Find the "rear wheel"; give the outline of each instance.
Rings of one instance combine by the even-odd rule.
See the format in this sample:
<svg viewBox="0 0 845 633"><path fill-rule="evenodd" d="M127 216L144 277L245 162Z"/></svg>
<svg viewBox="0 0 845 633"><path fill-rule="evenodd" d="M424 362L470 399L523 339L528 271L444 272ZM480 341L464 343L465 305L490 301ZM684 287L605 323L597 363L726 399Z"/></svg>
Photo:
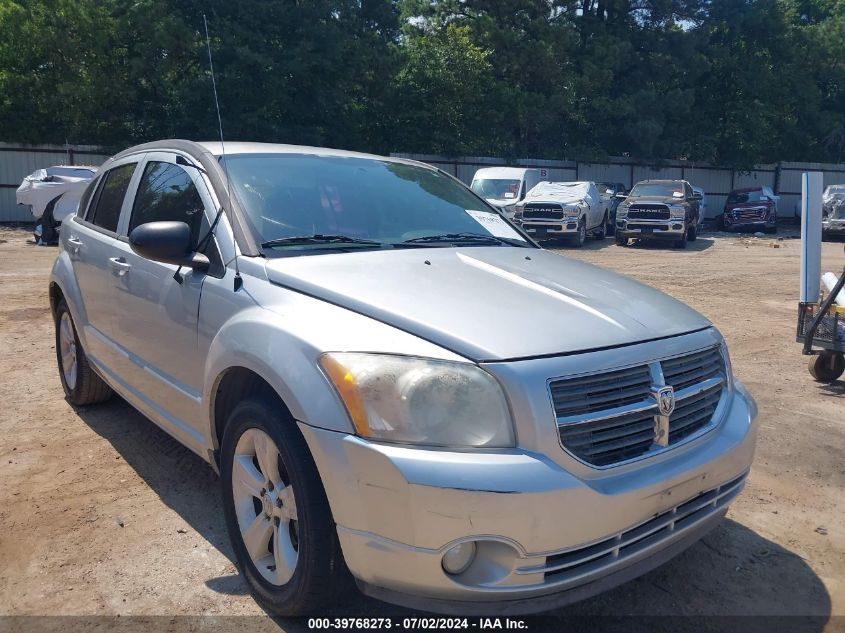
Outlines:
<svg viewBox="0 0 845 633"><path fill-rule="evenodd" d="M281 412L277 400L267 396L257 396L246 399L235 407L228 419L222 443L221 466L224 510L228 531L240 568L255 599L272 614L283 616L300 616L324 609L337 601L339 594L351 584L324 489L315 464L302 435L293 422Z"/></svg>
<svg viewBox="0 0 845 633"><path fill-rule="evenodd" d="M77 407L107 401L113 394L111 388L95 373L90 364L79 340L72 317L65 300L61 299L56 307L55 320L55 343L60 379L68 401Z"/></svg>
<svg viewBox="0 0 845 633"><path fill-rule="evenodd" d="M809 372L814 379L819 382L828 383L836 381L845 371L845 355L835 352L825 351L817 355L810 358L808 366Z"/></svg>

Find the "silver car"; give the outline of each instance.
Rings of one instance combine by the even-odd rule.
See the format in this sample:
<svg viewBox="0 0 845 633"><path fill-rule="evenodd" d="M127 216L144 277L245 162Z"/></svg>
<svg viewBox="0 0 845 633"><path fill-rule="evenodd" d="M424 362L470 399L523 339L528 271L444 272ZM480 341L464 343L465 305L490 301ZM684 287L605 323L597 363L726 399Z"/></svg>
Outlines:
<svg viewBox="0 0 845 633"><path fill-rule="evenodd" d="M754 401L733 375L722 336L706 319L678 301L628 278L544 251L471 191L442 171L411 161L318 148L244 143L222 144L164 141L133 147L106 161L63 230L49 289L55 321L59 373L69 402L80 406L105 401L114 391L211 465L221 476L225 518L242 574L256 599L270 612L288 616L321 611L352 578L363 593L386 601L446 614L525 613L546 610L598 593L658 566L714 528L743 487L753 458L756 430Z"/></svg>

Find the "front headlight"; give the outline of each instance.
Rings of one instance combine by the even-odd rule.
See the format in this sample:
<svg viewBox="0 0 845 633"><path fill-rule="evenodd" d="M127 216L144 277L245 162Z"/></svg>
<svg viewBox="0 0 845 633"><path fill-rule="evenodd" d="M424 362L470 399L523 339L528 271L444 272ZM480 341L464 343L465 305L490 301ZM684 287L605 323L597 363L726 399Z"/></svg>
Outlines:
<svg viewBox="0 0 845 633"><path fill-rule="evenodd" d="M628 210L628 206L622 204L617 207L616 217L619 218L626 218L627 216Z"/></svg>
<svg viewBox="0 0 845 633"><path fill-rule="evenodd" d="M513 424L503 392L493 377L475 365L409 357L360 353L328 353L321 356L320 365L342 400L358 434L364 437L384 441L442 446L498 448L514 446Z"/></svg>
<svg viewBox="0 0 845 633"><path fill-rule="evenodd" d="M579 218L581 213L580 207L566 207L564 210L564 217L568 218L573 219Z"/></svg>
<svg viewBox="0 0 845 633"><path fill-rule="evenodd" d="M686 210L684 206L680 205L669 205L670 213L670 217L674 219L684 218L686 214Z"/></svg>

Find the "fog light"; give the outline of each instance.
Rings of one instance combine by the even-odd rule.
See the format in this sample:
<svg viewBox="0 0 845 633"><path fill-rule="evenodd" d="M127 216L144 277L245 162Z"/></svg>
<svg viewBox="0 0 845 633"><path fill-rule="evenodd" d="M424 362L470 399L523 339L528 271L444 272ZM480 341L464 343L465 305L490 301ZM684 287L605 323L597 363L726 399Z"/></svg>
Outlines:
<svg viewBox="0 0 845 633"><path fill-rule="evenodd" d="M682 225L678 224L674 224L672 228L674 229L672 230L680 230L683 228Z"/></svg>
<svg viewBox="0 0 845 633"><path fill-rule="evenodd" d="M472 541L458 544L449 549L444 555L442 561L443 568L448 574L457 575L467 570L474 560L476 553L476 544Z"/></svg>

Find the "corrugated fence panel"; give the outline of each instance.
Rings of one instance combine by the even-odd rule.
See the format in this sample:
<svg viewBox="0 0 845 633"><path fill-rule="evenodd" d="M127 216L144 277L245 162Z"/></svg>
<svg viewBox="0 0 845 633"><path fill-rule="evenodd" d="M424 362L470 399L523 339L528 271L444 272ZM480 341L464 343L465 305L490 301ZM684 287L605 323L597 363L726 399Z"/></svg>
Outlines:
<svg viewBox="0 0 845 633"><path fill-rule="evenodd" d="M703 189L705 193L705 201L704 218L713 219L723 211L726 199L731 190L731 178L732 174L731 170L709 168L685 167L683 171L683 176L691 185Z"/></svg>
<svg viewBox="0 0 845 633"><path fill-rule="evenodd" d="M660 166L656 166L634 165L633 172L633 182L635 183L644 180L678 179L682 178L682 170L680 167Z"/></svg>
<svg viewBox="0 0 845 633"><path fill-rule="evenodd" d="M61 147L44 145L22 146L0 143L0 222L27 222L33 220L29 207L16 204L15 192L24 177L42 168L66 164L100 166L109 156L98 152L96 147L90 146L79 146Z"/></svg>
<svg viewBox="0 0 845 633"><path fill-rule="evenodd" d="M622 164L578 163L578 179L597 182L621 183L627 188L632 187L631 176L631 166Z"/></svg>

